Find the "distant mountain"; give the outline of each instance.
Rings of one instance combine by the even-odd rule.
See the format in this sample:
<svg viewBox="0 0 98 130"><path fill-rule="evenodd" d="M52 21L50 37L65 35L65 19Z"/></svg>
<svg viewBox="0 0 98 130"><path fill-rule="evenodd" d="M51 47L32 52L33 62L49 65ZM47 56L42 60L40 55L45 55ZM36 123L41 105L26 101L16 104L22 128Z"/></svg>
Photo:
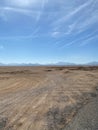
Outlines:
<svg viewBox="0 0 98 130"><path fill-rule="evenodd" d="M58 63L54 63L46 64L46 66L75 66L76 64L75 63L63 62L56 62Z"/></svg>
<svg viewBox="0 0 98 130"><path fill-rule="evenodd" d="M6 64L0 63L0 66L73 66L77 64L65 62L57 62L59 63L54 63L46 64L32 63L14 63Z"/></svg>
<svg viewBox="0 0 98 130"><path fill-rule="evenodd" d="M10 66L40 66L40 64L36 63L32 64L34 63L18 63L20 64L16 63L12 63L14 64L7 64Z"/></svg>
<svg viewBox="0 0 98 130"><path fill-rule="evenodd" d="M95 62L91 62L86 65L97 66L98 66L98 62L94 61Z"/></svg>
<svg viewBox="0 0 98 130"><path fill-rule="evenodd" d="M75 63L63 62L59 62L54 65L61 65L72 66L77 65Z"/></svg>
<svg viewBox="0 0 98 130"><path fill-rule="evenodd" d="M0 66L75 66L79 65L90 66L98 66L98 62L95 61L93 62L82 64L78 64L67 62L60 62L47 64L31 63L12 63L8 64L0 63Z"/></svg>
<svg viewBox="0 0 98 130"><path fill-rule="evenodd" d="M98 66L98 62L96 61L92 61L94 62L91 62L83 64L78 64L66 62L59 62L53 65L64 66L62 65L67 66L75 66L82 65L86 66L84 65L91 66Z"/></svg>
<svg viewBox="0 0 98 130"><path fill-rule="evenodd" d="M0 66L4 66L4 64L2 63L0 63Z"/></svg>
<svg viewBox="0 0 98 130"><path fill-rule="evenodd" d="M26 63L28 64L24 63L22 64L18 64L21 66L40 66L42 64L36 63L32 64L34 63Z"/></svg>
<svg viewBox="0 0 98 130"><path fill-rule="evenodd" d="M31 63L12 63L6 64L0 63L0 66L40 66L40 64L36 63L35 64Z"/></svg>

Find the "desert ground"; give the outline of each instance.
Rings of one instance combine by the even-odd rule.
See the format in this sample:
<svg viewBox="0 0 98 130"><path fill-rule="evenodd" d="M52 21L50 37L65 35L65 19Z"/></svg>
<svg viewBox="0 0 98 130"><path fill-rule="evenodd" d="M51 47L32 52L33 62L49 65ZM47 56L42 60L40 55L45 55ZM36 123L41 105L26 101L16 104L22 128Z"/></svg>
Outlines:
<svg viewBox="0 0 98 130"><path fill-rule="evenodd" d="M56 66L47 67L43 66L45 67L0 67L0 130L98 130L98 67L87 67L89 66L84 67L80 66L74 67L54 67Z"/></svg>

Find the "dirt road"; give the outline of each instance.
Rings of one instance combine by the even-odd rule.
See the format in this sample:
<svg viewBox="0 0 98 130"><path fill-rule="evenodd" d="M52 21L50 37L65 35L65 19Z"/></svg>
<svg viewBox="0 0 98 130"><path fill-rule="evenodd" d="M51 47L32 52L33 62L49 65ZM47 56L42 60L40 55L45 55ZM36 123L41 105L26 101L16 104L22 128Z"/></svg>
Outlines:
<svg viewBox="0 0 98 130"><path fill-rule="evenodd" d="M89 103L92 99L97 97L97 92L96 87L98 84L98 68L77 68L79 67L74 68L68 67L70 68L64 67L1 67L0 70L0 130L61 130L65 129L68 124L73 120L77 113L85 104Z"/></svg>

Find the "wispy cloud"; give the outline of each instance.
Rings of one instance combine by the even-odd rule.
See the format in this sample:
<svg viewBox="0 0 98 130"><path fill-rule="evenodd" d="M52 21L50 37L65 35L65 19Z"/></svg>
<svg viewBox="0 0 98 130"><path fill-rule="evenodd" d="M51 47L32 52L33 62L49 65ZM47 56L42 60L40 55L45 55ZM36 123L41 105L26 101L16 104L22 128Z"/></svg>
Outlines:
<svg viewBox="0 0 98 130"><path fill-rule="evenodd" d="M5 3L11 5L12 6L25 7L31 7L37 5L35 4L40 4L41 2L41 0L5 0Z"/></svg>
<svg viewBox="0 0 98 130"><path fill-rule="evenodd" d="M2 12L6 11L4 12L9 11L21 13L23 14L32 16L34 13L34 11L27 9L25 9L13 7L5 6L7 7L0 7L0 11L4 11Z"/></svg>
<svg viewBox="0 0 98 130"><path fill-rule="evenodd" d="M62 31L63 33L63 35L70 35L74 33L75 34L80 33L86 30L92 26L93 24L98 22L98 16L97 18L98 13L98 9L96 8L98 8L97 4L98 6L98 2L97 0L93 1L94 0L88 0L88 1L81 5L72 7L72 9L67 12L62 11L62 17L60 16L58 16L58 20L54 21L52 24L53 29L56 31Z"/></svg>
<svg viewBox="0 0 98 130"><path fill-rule="evenodd" d="M72 3L68 0L63 0L59 1L55 0L30 0L4 0L5 5L4 3L1 7L0 5L0 16L3 20L7 21L10 14L12 18L14 15L14 13L21 14L24 16L22 17L26 17L28 16L33 18L32 22L31 20L31 25L35 24L34 25L33 29L32 27L32 34L30 30L30 35L11 36L5 37L0 37L0 39L25 39L39 37L43 37L48 36L54 39L57 39L56 44L57 45L63 47L61 48L68 47L69 47L75 44L78 44L78 42L86 41L87 40L89 35L92 37L92 33L94 33L94 30L97 30L96 26L98 25L98 16L97 18L98 12L98 0L77 1L78 0L73 1ZM66 38L69 38L72 37L76 37L71 39L68 41L70 42L66 41ZM85 36L81 34L85 32ZM33 34L35 31L37 33ZM92 32L89 31L91 30Z"/></svg>
<svg viewBox="0 0 98 130"><path fill-rule="evenodd" d="M60 36L61 32L55 31L51 33L52 37L57 38Z"/></svg>
<svg viewBox="0 0 98 130"><path fill-rule="evenodd" d="M85 36L83 36L71 41L72 42L63 42L66 40L62 40L58 42L59 48L62 49L67 48L65 47L69 48L67 47L72 47L74 45L81 46L85 46L83 45L89 44L90 41L96 38L98 38L98 35L96 35L98 32L98 31L94 31L96 32L93 32Z"/></svg>
<svg viewBox="0 0 98 130"><path fill-rule="evenodd" d="M14 12L22 14L26 16L32 17L33 18L37 21L40 19L42 11L41 13L41 10L34 10L21 8L13 7L0 7L0 13L1 11L0 18L1 16L4 21L10 20L8 18L8 12L10 16L10 12L12 16L12 11L14 14Z"/></svg>
<svg viewBox="0 0 98 130"><path fill-rule="evenodd" d="M98 39L98 35L97 35L90 37L85 40L81 42L79 46L82 47L80 46L84 46L88 44L92 44L94 43L90 41L93 41L91 40Z"/></svg>
<svg viewBox="0 0 98 130"><path fill-rule="evenodd" d="M79 19L76 19L78 20L68 26L68 31L64 34L71 34L75 33L77 33L75 34L80 33L87 30L87 29L91 28L94 24L98 23L98 18L96 16L98 15L98 11L94 11L94 12L89 14L89 18L88 16L80 16ZM82 23L83 18L84 20Z"/></svg>
<svg viewBox="0 0 98 130"><path fill-rule="evenodd" d="M47 0L42 0L40 4L41 4L40 10L37 16L37 22L40 20L41 16L44 12L44 10L45 4L49 1Z"/></svg>
<svg viewBox="0 0 98 130"><path fill-rule="evenodd" d="M36 28L31 34L27 35L21 35L17 36L19 35L15 36L0 36L0 40L16 40L23 39L23 40L37 38L38 36L38 34L39 28Z"/></svg>
<svg viewBox="0 0 98 130"><path fill-rule="evenodd" d="M11 12L15 13L13 12L24 14L22 15L26 15L32 17L38 21L40 18L43 12L44 7L47 1L48 0L5 0L5 2L3 3L6 3L2 5L4 6L0 6L0 10L1 14L0 15L3 19L7 19L7 16L5 15L9 15L7 14Z"/></svg>
<svg viewBox="0 0 98 130"><path fill-rule="evenodd" d="M32 23L32 25L34 21L35 23L34 22L35 26L36 27L32 28L32 35L36 30L36 28L37 30L39 26L39 22L41 17L44 12L44 8L46 4L49 1L47 0L4 0L5 5L4 3L3 6L0 6L0 17L6 22L10 20L10 19L13 20L13 16L16 16L13 14L17 13L18 15L21 14L25 17L27 17L27 16L32 18L33 19ZM5 37L6 39L14 39L18 38L19 39L23 39L32 38L36 36L28 35L30 36L13 36L15 37L11 36ZM4 37L0 37L0 39L3 39Z"/></svg>
<svg viewBox="0 0 98 130"><path fill-rule="evenodd" d="M21 35L23 34L14 36L13 35L9 36L0 36L0 40L27 40L31 39L42 38L49 37L50 34L48 32L47 34L45 33L40 34L39 31L40 27L36 27L33 32L32 30L32 33L27 35Z"/></svg>
<svg viewBox="0 0 98 130"><path fill-rule="evenodd" d="M88 0L87 2L82 5L81 4L78 8L77 6L74 10L71 11L73 12L71 12L66 15L65 15L61 18L56 21L55 24L59 24L63 22L65 22L69 19L73 17L75 15L81 11L85 8L87 8L87 6L88 6L94 1L92 0Z"/></svg>

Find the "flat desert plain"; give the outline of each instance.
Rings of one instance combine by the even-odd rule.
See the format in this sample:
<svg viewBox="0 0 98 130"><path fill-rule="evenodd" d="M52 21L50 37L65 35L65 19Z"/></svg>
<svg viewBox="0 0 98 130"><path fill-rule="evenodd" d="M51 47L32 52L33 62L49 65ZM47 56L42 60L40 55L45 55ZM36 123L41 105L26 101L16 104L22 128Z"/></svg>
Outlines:
<svg viewBox="0 0 98 130"><path fill-rule="evenodd" d="M98 130L98 94L98 67L84 67L80 66L74 67L58 67L53 66L49 67L0 67L0 130Z"/></svg>

